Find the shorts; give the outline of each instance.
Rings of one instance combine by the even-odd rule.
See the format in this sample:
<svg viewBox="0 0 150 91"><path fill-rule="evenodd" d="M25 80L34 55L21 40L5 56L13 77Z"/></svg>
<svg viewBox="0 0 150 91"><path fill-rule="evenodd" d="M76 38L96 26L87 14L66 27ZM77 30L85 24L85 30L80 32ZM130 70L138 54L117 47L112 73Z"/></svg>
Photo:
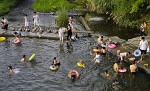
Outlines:
<svg viewBox="0 0 150 91"><path fill-rule="evenodd" d="M105 53L101 53L101 55L105 56L107 54Z"/></svg>
<svg viewBox="0 0 150 91"><path fill-rule="evenodd" d="M141 50L141 54L146 54L146 50Z"/></svg>
<svg viewBox="0 0 150 91"><path fill-rule="evenodd" d="M4 29L8 30L8 24L7 24L3 26L6 28Z"/></svg>
<svg viewBox="0 0 150 91"><path fill-rule="evenodd" d="M29 26L29 22L25 22L25 27L28 27Z"/></svg>

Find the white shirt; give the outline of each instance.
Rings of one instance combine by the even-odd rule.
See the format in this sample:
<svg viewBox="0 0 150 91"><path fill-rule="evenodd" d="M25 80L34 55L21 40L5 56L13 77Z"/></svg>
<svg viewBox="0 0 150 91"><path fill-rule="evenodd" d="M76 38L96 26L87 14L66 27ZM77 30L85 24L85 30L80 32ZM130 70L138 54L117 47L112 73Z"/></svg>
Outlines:
<svg viewBox="0 0 150 91"><path fill-rule="evenodd" d="M39 16L37 15L33 15L34 22L38 22L39 18Z"/></svg>
<svg viewBox="0 0 150 91"><path fill-rule="evenodd" d="M60 36L61 35L64 35L65 29L66 28L60 28L58 32Z"/></svg>
<svg viewBox="0 0 150 91"><path fill-rule="evenodd" d="M1 21L5 22L4 23L4 25L7 25L8 23L7 19L5 19Z"/></svg>
<svg viewBox="0 0 150 91"><path fill-rule="evenodd" d="M148 44L147 40L143 40L145 41L141 40L139 46L141 51L142 50L146 50L148 45Z"/></svg>
<svg viewBox="0 0 150 91"><path fill-rule="evenodd" d="M99 63L100 63L101 59L101 55L100 54L96 54L96 62Z"/></svg>
<svg viewBox="0 0 150 91"><path fill-rule="evenodd" d="M126 52L122 52L124 53L120 53L121 58L122 57L126 57L128 53Z"/></svg>

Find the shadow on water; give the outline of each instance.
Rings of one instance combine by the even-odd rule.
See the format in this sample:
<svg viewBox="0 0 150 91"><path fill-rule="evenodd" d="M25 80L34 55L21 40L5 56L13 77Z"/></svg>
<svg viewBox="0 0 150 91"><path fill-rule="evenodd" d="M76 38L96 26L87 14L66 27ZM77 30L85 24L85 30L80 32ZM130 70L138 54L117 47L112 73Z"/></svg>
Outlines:
<svg viewBox="0 0 150 91"><path fill-rule="evenodd" d="M120 27L114 23L113 22L112 20L108 20L107 22L107 19L108 17L104 15L102 15L98 16L100 17L104 20L98 21L90 21L88 22L92 30L96 32L97 33L107 36L118 36L119 38L127 40L135 37L139 36L140 32L140 30L132 28L128 28Z"/></svg>

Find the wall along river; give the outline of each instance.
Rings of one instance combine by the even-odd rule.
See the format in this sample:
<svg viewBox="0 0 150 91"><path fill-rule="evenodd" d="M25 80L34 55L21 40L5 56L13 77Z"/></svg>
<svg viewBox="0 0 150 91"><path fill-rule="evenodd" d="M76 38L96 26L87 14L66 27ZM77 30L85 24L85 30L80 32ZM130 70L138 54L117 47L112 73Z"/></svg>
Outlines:
<svg viewBox="0 0 150 91"><path fill-rule="evenodd" d="M0 60L0 91L113 91L114 89L112 85L113 76L115 75L113 69L112 69L114 62L118 59L114 56L107 57L109 56L104 57L100 64L95 66L93 62L90 61L93 59L93 55L88 54L90 53L91 48L95 47L96 45L91 38L87 37L81 37L80 39L75 42L72 43L73 47L73 50L67 49L66 44L63 45L65 46L60 46L60 45L59 41L44 39L39 39L31 38L33 39L25 38L21 38L22 42L22 46L17 46L9 42L0 42L0 53L1 51ZM117 77L120 83L120 85L116 87L115 88L117 88L122 89L117 91L148 91L150 84L150 76L142 73L138 72L136 76L134 77L130 75L127 74L126 77ZM79 79L74 82L72 82L68 77L69 70L75 69L79 71L80 75L81 75ZM53 57L57 57L58 59L61 63L59 70L55 72L50 71L49 67L52 63L53 59ZM35 59L30 62L26 62L26 64L23 64L20 60L24 54L28 57L32 55L34 52L36 55ZM8 65L12 65L14 69L15 68L19 69L20 71L19 73L12 75L14 76L9 76L8 73L7 67ZM78 60L82 60L86 63L86 67L84 68L77 68L76 64ZM103 70L108 70L111 74L112 75L110 79L104 78L101 74L105 71ZM11 40L14 38L9 38L6 40Z"/></svg>

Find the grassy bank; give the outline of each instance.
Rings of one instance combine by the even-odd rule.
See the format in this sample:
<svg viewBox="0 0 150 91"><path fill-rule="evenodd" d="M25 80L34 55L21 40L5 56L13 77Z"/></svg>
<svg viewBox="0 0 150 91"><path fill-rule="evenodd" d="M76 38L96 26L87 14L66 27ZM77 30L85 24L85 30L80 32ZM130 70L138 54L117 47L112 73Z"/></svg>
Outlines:
<svg viewBox="0 0 150 91"><path fill-rule="evenodd" d="M67 10L73 9L74 8L81 9L82 7L78 5L69 3L67 0L36 0L33 4L32 6L33 10L39 11L42 12L49 12L56 11L60 9L65 8Z"/></svg>
<svg viewBox="0 0 150 91"><path fill-rule="evenodd" d="M13 6L17 5L18 2L22 0L0 0L0 15L3 15L8 13Z"/></svg>

